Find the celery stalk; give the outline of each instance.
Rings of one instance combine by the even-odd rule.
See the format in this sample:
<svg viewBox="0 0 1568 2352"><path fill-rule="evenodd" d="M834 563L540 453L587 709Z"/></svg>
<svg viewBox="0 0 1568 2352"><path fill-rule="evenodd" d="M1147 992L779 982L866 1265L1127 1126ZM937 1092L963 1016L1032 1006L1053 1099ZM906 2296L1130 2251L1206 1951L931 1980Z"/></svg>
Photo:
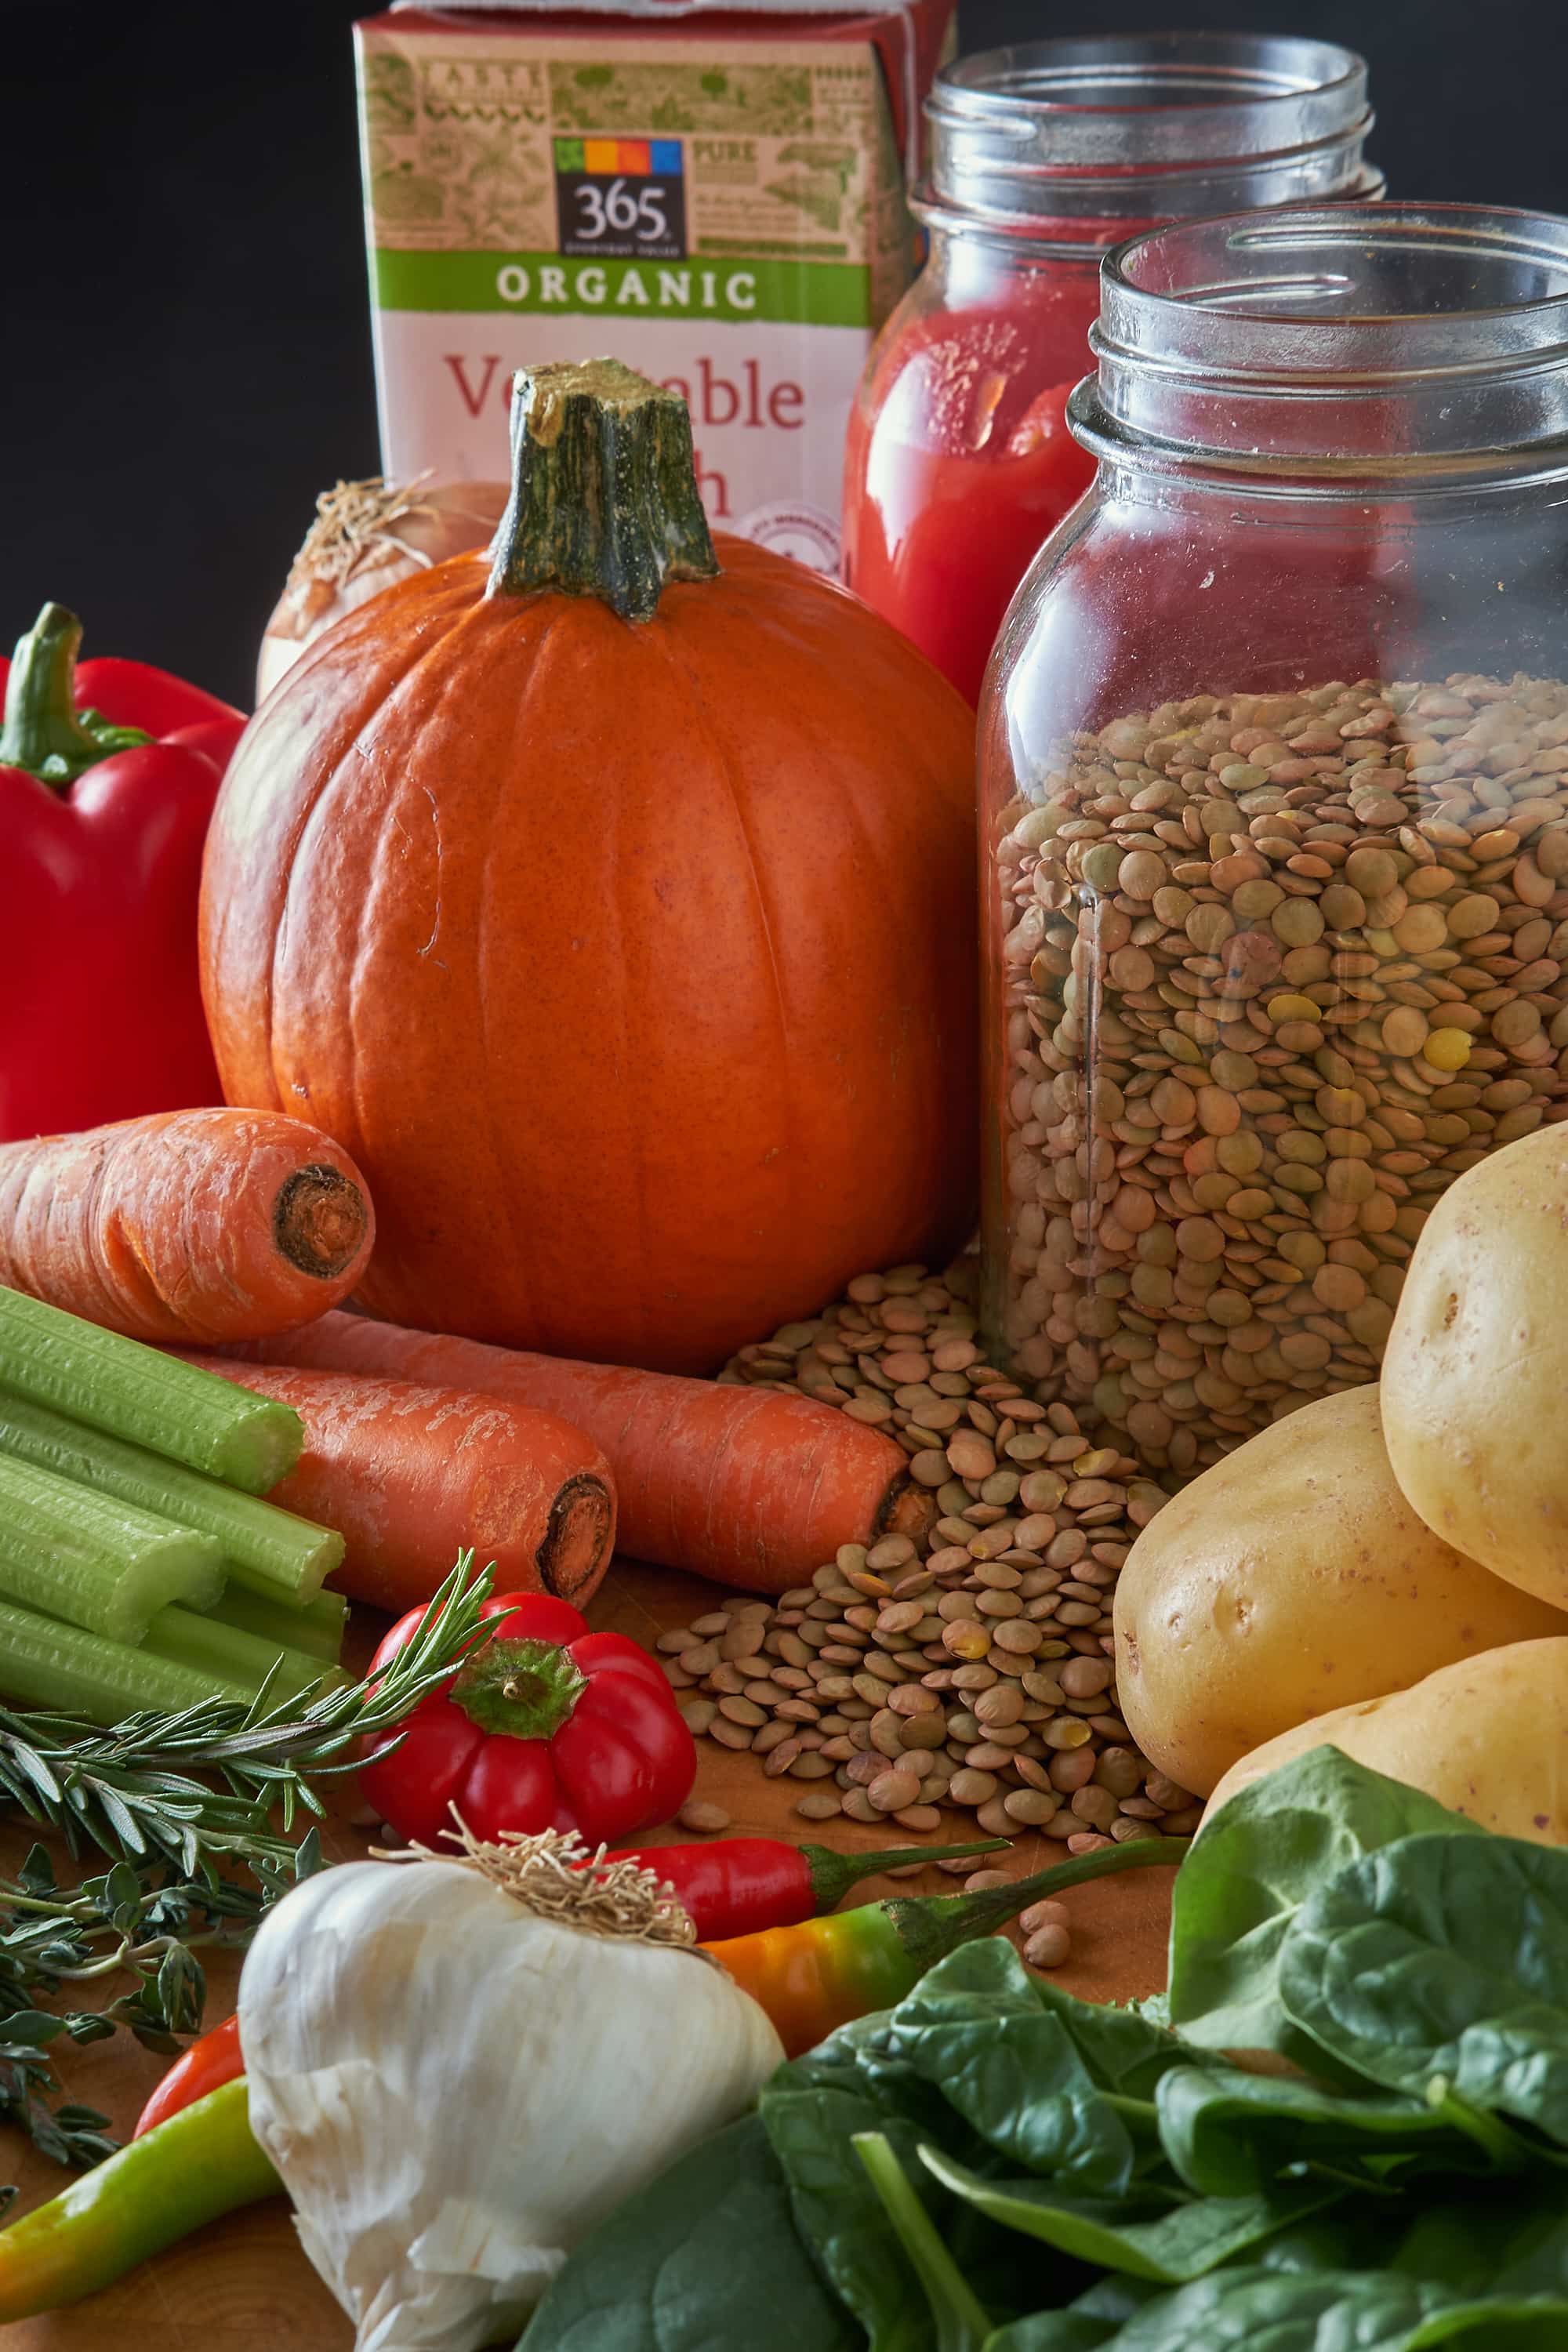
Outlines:
<svg viewBox="0 0 1568 2352"><path fill-rule="evenodd" d="M212 1538L7 1456L0 1456L0 1595L119 1642L139 1643L155 1610L174 1600L206 1607L221 1596L224 1579L221 1552Z"/></svg>
<svg viewBox="0 0 1568 2352"><path fill-rule="evenodd" d="M6 1699L25 1706L62 1712L110 1728L143 1709L173 1714L216 1698L248 1706L253 1694L248 1685L215 1682L212 1676L0 1601L0 1688Z"/></svg>
<svg viewBox="0 0 1568 2352"><path fill-rule="evenodd" d="M301 1612L313 1602L325 1577L342 1561L342 1537L126 1441L69 1420L63 1414L0 1388L0 1451L211 1537L220 1545L232 1580ZM279 1638L309 1649L315 1645L279 1631Z"/></svg>
<svg viewBox="0 0 1568 2352"><path fill-rule="evenodd" d="M36 1402L253 1494L265 1494L288 1474L303 1448L303 1423L293 1410L16 1291L0 1287L0 1383Z"/></svg>
<svg viewBox="0 0 1568 2352"><path fill-rule="evenodd" d="M339 1593L325 1590L303 1608L283 1604L232 1582L208 1613L224 1623L333 1664L341 1659L348 1611L347 1598Z"/></svg>
<svg viewBox="0 0 1568 2352"><path fill-rule="evenodd" d="M170 1604L155 1614L143 1644L148 1654L199 1674L210 1689L224 1685L243 1685L252 1696L276 1666L274 1696L279 1700L343 1685L347 1679L339 1668L319 1658L239 1629L213 1616Z"/></svg>

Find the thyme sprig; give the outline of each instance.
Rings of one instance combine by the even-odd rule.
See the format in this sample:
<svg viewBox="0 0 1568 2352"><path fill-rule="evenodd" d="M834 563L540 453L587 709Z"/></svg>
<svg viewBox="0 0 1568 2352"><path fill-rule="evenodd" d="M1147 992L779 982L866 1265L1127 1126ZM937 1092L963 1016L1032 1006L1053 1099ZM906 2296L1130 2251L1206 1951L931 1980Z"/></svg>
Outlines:
<svg viewBox="0 0 1568 2352"><path fill-rule="evenodd" d="M85 2107L48 2105L58 2087L46 2050L62 2037L82 2045L126 2028L146 2047L173 2053L201 2024L206 1981L196 1950L216 1945L244 1947L267 1908L300 1878L323 1866L318 1832L300 1819L325 1811L314 1782L353 1768L362 1741L385 1734L388 1748L411 1710L444 1681L480 1632L490 1574L474 1575L472 1551L461 1554L414 1637L376 1678L330 1693L304 1708L262 1690L249 1707L216 1700L174 1714L138 1713L109 1732L65 1715L0 1710L0 1797L61 1838L73 1856L96 1848L111 1864L104 1874L62 1889L45 1847L35 1844L16 1878L0 1878L0 2119L16 2124L58 2162L91 2162L110 2150L102 2116ZM130 1983L102 2007L43 2009L42 2000L113 1975Z"/></svg>

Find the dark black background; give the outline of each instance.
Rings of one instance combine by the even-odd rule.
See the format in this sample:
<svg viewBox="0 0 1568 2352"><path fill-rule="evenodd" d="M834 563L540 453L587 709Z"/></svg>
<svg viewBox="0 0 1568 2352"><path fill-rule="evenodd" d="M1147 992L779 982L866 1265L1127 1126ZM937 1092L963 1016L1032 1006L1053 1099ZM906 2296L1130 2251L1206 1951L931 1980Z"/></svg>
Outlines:
<svg viewBox="0 0 1568 2352"><path fill-rule="evenodd" d="M46 596L71 604L87 621L88 649L156 660L247 706L258 637L321 485L378 468L349 26L371 0L0 0L0 74L5 89L4 448L10 478L0 540L0 640L19 633ZM1396 194L1568 210L1568 142L1563 135L1568 5L1559 0L961 0L961 41L966 50L1050 33L1206 26L1310 34L1346 42L1368 55L1379 121L1372 148Z"/></svg>

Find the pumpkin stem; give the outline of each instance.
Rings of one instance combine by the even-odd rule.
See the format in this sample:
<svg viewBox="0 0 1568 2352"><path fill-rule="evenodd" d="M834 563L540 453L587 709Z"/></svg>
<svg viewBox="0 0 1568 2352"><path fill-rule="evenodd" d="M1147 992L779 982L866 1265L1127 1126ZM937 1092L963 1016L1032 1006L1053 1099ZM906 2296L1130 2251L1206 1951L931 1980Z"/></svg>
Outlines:
<svg viewBox="0 0 1568 2352"><path fill-rule="evenodd" d="M510 414L512 490L492 547L489 595L521 595L542 587L598 597L623 619L639 623L654 616L666 581L713 578L719 568L696 482L689 415L685 402L613 359L552 363L517 372Z"/></svg>
<svg viewBox="0 0 1568 2352"><path fill-rule="evenodd" d="M17 642L8 677L0 737L0 765L24 769L52 787L62 791L88 768L120 750L149 743L154 739L140 729L115 726L92 710L78 711L74 697L76 658L83 626L75 614L58 604L45 604L33 628Z"/></svg>

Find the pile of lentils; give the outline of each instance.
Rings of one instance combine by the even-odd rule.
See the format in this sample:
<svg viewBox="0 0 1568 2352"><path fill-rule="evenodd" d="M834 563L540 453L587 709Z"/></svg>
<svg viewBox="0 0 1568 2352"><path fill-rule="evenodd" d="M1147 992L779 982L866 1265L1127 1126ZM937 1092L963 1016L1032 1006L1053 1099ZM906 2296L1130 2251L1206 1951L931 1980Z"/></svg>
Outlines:
<svg viewBox="0 0 1568 2352"><path fill-rule="evenodd" d="M1004 817L995 857L1003 915L1008 1100L1004 1104L1005 1230L993 1255L984 1327L1029 1390L1073 1403L1097 1444L1129 1451L1167 1485L1189 1476L1303 1402L1374 1379L1413 1246L1438 1194L1486 1154L1568 1110L1568 685L1456 675L1441 686L1331 683L1290 695L1197 695L1065 739Z"/></svg>
<svg viewBox="0 0 1568 2352"><path fill-rule="evenodd" d="M926 1540L891 1534L869 1546L849 1545L776 1602L736 1595L658 1643L691 1729L804 1785L794 1810L806 1821L891 1822L911 1833L936 1832L944 1807L970 1809L987 1835L1041 1834L1076 1853L1125 1840L1192 1833L1202 1806L1140 1755L1116 1706L1110 1608L1117 1577L1136 1534L1167 1497L1124 1454L1089 1444L1066 1404L1040 1405L983 1358L975 1335L975 1261L964 1258L940 1279L913 1265L855 1279L842 1301L736 1356L721 1379L805 1394L886 1433L904 1447L913 1478L933 1494L939 1515ZM1063 1934L1054 1907L1026 1924L1042 1965Z"/></svg>

